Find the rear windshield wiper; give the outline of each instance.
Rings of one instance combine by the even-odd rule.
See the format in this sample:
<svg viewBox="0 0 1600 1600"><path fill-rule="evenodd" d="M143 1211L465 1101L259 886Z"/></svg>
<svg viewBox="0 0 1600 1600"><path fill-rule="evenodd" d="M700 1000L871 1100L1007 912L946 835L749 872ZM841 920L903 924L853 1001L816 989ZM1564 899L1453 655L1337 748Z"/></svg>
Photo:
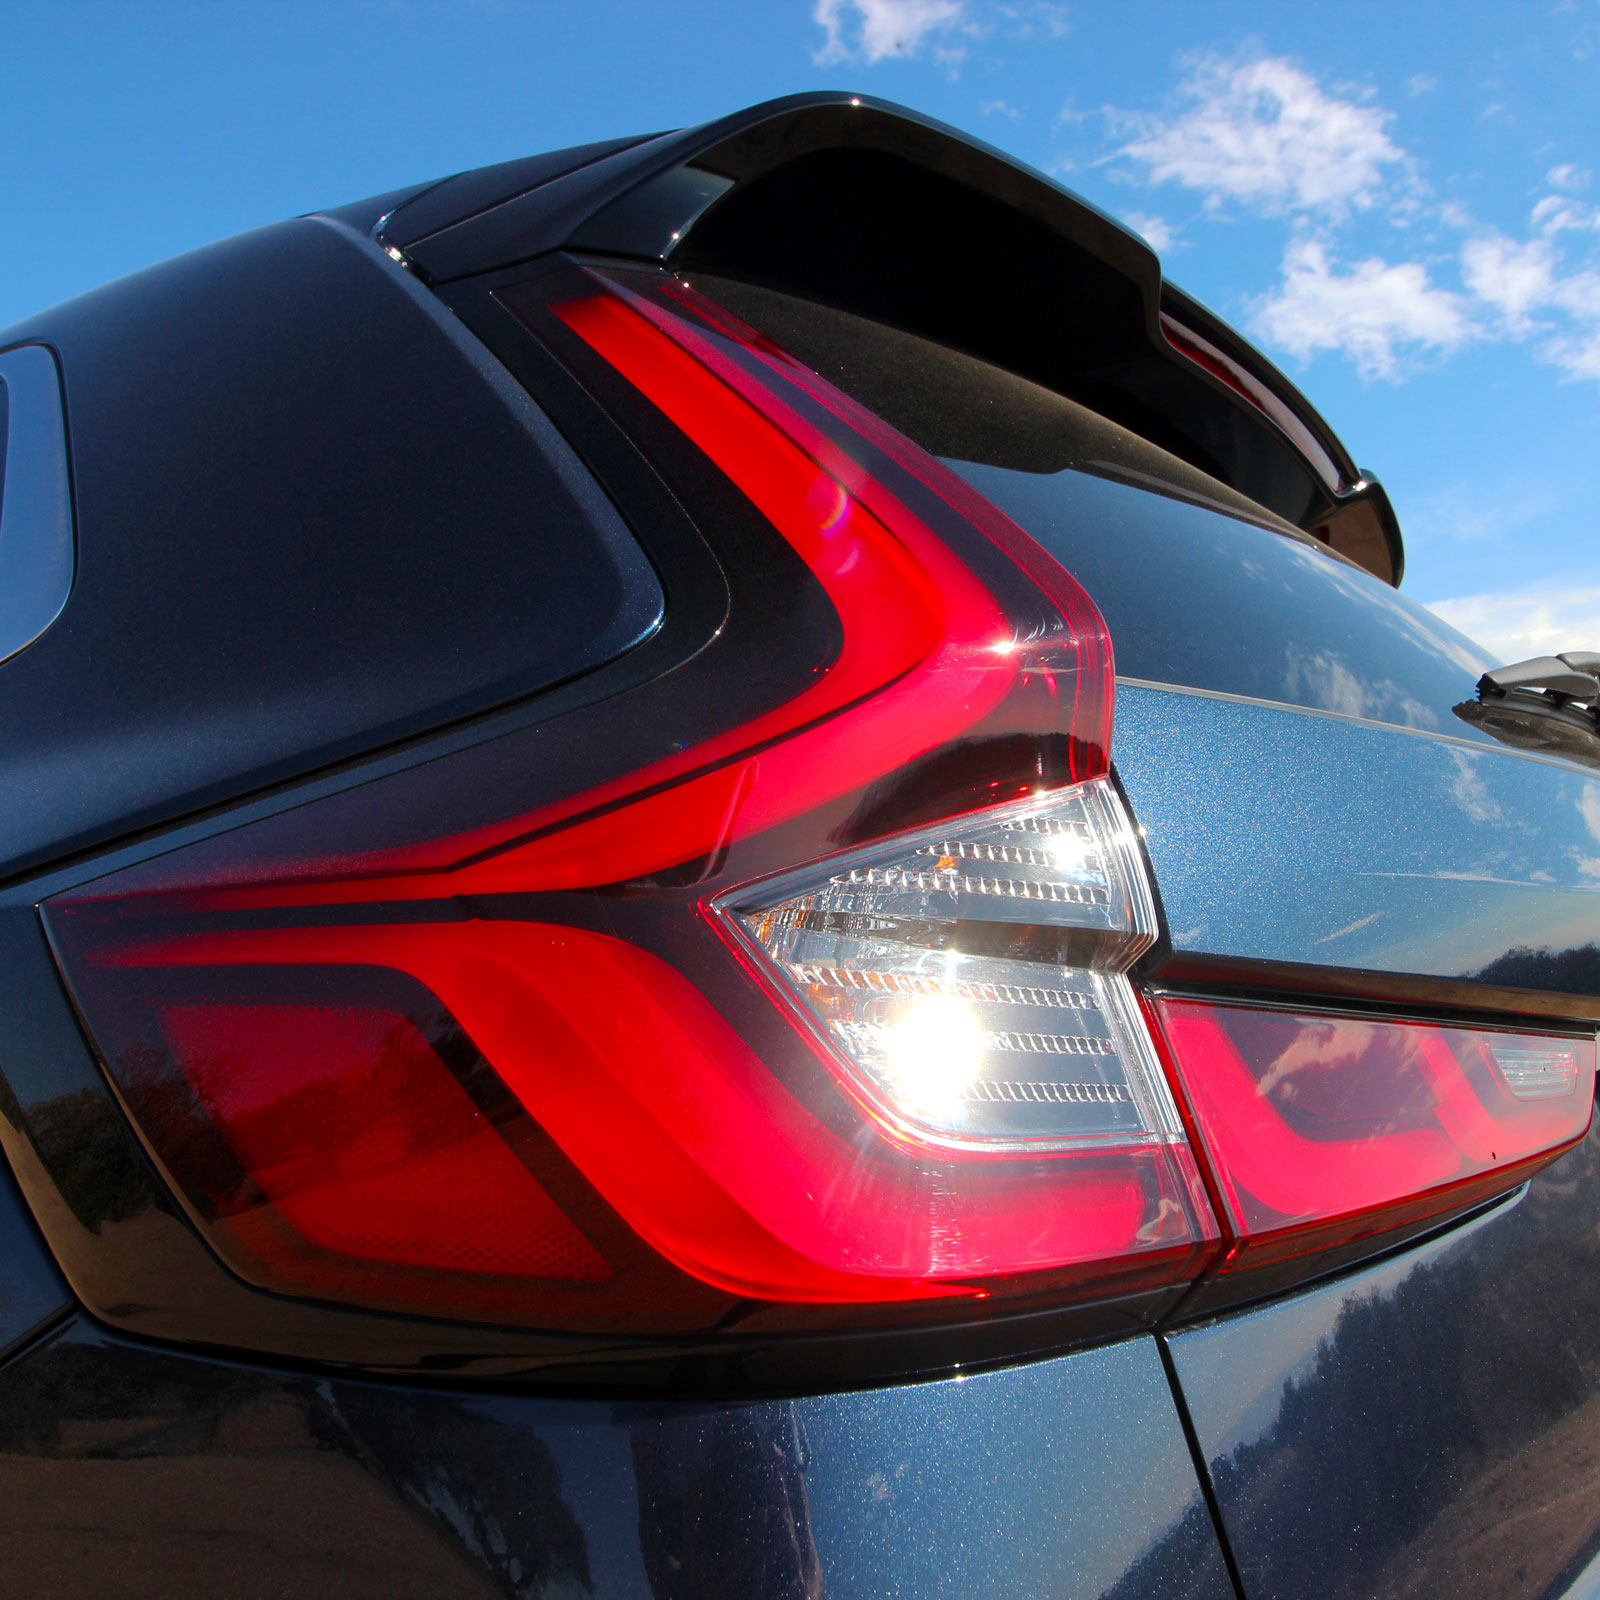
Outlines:
<svg viewBox="0 0 1600 1600"><path fill-rule="evenodd" d="M1570 651L1557 655L1541 656L1488 671L1478 680L1478 700L1454 707L1456 715L1507 744L1564 756L1600 768L1600 652Z"/></svg>

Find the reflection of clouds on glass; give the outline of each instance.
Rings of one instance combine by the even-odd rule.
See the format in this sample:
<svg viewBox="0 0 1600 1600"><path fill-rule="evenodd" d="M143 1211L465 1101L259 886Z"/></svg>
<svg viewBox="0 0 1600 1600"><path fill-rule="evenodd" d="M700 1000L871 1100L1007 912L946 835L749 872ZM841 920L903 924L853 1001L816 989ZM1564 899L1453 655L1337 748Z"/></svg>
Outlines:
<svg viewBox="0 0 1600 1600"><path fill-rule="evenodd" d="M1439 716L1429 707L1414 699L1388 678L1371 680L1362 677L1342 658L1330 652L1307 652L1292 644L1287 650L1286 681L1290 694L1315 707L1352 716L1392 722L1416 728L1437 729Z"/></svg>
<svg viewBox="0 0 1600 1600"><path fill-rule="evenodd" d="M1343 662L1324 653L1307 656L1295 645L1289 649L1288 680L1293 690L1306 696L1314 703L1324 708L1354 716L1368 715L1369 704L1366 687Z"/></svg>
<svg viewBox="0 0 1600 1600"><path fill-rule="evenodd" d="M1394 693L1395 706L1406 726L1425 728L1437 728L1439 721L1437 714L1430 708L1410 697L1394 691L1394 687L1387 679L1382 686Z"/></svg>
<svg viewBox="0 0 1600 1600"><path fill-rule="evenodd" d="M1409 644L1456 669L1471 673L1474 679L1497 663L1476 645L1432 613L1370 575L1327 559L1309 548L1292 547L1297 558L1309 566L1313 564L1320 575L1381 614L1390 627Z"/></svg>
<svg viewBox="0 0 1600 1600"><path fill-rule="evenodd" d="M1600 783L1586 782L1582 785L1577 804L1577 808L1590 835L1596 842L1600 844ZM1574 848L1569 852L1580 875L1592 881L1600 879L1600 856L1586 856Z"/></svg>
<svg viewBox="0 0 1600 1600"><path fill-rule="evenodd" d="M1578 809L1592 838L1600 844L1600 783L1592 782L1583 783L1578 802Z"/></svg>
<svg viewBox="0 0 1600 1600"><path fill-rule="evenodd" d="M1490 792L1479 769L1478 758L1465 750L1453 749L1448 752L1454 771L1449 786L1449 793L1456 806L1472 821L1482 823L1504 821L1504 814L1500 803Z"/></svg>

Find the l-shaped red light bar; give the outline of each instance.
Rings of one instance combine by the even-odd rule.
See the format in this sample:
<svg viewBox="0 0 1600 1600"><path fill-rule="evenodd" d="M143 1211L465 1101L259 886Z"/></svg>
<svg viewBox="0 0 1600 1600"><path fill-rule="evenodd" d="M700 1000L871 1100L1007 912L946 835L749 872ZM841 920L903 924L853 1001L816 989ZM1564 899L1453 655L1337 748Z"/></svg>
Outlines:
<svg viewBox="0 0 1600 1600"><path fill-rule="evenodd" d="M1196 1160L1225 1219L1232 1265L1355 1237L1511 1184L1583 1136L1593 1099L1594 1041L1161 998L1153 1009L1171 1083L1140 1083L1138 1022L1084 1023L1096 1007L1113 1018L1121 968L1035 965L1026 984L964 948L962 928L1025 927L1015 903L1090 929L1121 848L1073 797L1105 789L1113 691L1110 641L1090 598L1032 539L947 468L782 351L680 284L589 275L583 291L549 308L579 363L602 363L727 478L811 572L840 619L840 653L791 699L674 750L668 736L630 772L548 805L369 856L358 875L304 860L218 882L217 860L252 858L250 828L55 899L45 916L78 1005L132 1121L208 1238L241 1276L282 1292L395 1309L565 1327L673 1329L600 1236L617 1223L684 1274L741 1300L781 1306L1123 1291L1193 1278L1224 1248ZM836 841L839 820L864 791L941 750L995 729L1070 741L1066 769L1003 788L891 862L879 840ZM978 908L895 965L874 945L859 973L775 954L803 936L899 939L905 911L862 912L879 885ZM878 1118L871 1107L917 1091L904 1041L932 1039L958 1138L925 1137L932 1112ZM700 859L723 864L702 887L661 888L660 874ZM760 899L759 883L805 864L815 880ZM1176 1094L1196 1142L1155 1103ZM603 927L576 920L574 895L603 910ZM1006 1007L1031 1009L1027 1028L994 1021Z"/></svg>

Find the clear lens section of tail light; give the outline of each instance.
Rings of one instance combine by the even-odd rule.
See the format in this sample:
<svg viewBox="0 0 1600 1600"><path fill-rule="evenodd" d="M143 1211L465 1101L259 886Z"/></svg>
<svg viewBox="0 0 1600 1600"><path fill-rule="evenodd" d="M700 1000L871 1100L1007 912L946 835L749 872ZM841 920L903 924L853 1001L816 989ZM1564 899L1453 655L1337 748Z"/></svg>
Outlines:
<svg viewBox="0 0 1600 1600"><path fill-rule="evenodd" d="M1538 1100L1571 1097L1576 1087L1579 1073L1578 1046L1568 1043L1552 1048L1537 1049L1496 1045L1485 1046L1509 1093L1518 1100Z"/></svg>
<svg viewBox="0 0 1600 1600"><path fill-rule="evenodd" d="M1054 794L915 832L725 899L721 906L775 970L795 1008L828 1047L848 1088L879 1117L920 1141L1002 1149L1068 1149L1180 1142L1183 1131L1124 973L1155 937L1154 908L1125 812L1109 782L1094 780Z"/></svg>

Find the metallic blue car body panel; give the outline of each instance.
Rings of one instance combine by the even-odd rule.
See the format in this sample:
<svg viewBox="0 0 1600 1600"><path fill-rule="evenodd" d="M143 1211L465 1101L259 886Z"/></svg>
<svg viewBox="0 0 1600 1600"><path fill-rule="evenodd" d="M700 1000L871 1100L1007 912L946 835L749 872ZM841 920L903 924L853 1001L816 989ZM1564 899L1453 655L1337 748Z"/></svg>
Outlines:
<svg viewBox="0 0 1600 1600"><path fill-rule="evenodd" d="M424 1597L589 1595L614 1600L878 1600L1036 1600L1044 1594L1064 1600L1230 1600L1232 1592L1154 1340L1142 1338L1037 1364L923 1385L793 1400L726 1404L551 1399L372 1384L280 1372L117 1341L79 1322L0 1369L0 1540L14 1593L189 1594Z"/></svg>
<svg viewBox="0 0 1600 1600"><path fill-rule="evenodd" d="M1564 763L1360 720L1188 691L1120 684L1114 749L1117 768L1147 842L1176 951L1449 977L1476 976L1516 947L1568 951L1600 941L1600 780ZM1501 976L1500 982L1540 988L1536 961L1532 976Z"/></svg>
<svg viewBox="0 0 1600 1600"><path fill-rule="evenodd" d="M1312 1289L1172 1334L1166 1340L1249 1600L1461 1600L1465 1597L1524 1600L1564 1595L1600 1548L1600 1361L1593 1332L1600 1321L1600 1240L1591 1222L1600 1204L1600 1140L1592 1129L1585 1143L1532 1181L1525 1193L1415 1249Z"/></svg>

